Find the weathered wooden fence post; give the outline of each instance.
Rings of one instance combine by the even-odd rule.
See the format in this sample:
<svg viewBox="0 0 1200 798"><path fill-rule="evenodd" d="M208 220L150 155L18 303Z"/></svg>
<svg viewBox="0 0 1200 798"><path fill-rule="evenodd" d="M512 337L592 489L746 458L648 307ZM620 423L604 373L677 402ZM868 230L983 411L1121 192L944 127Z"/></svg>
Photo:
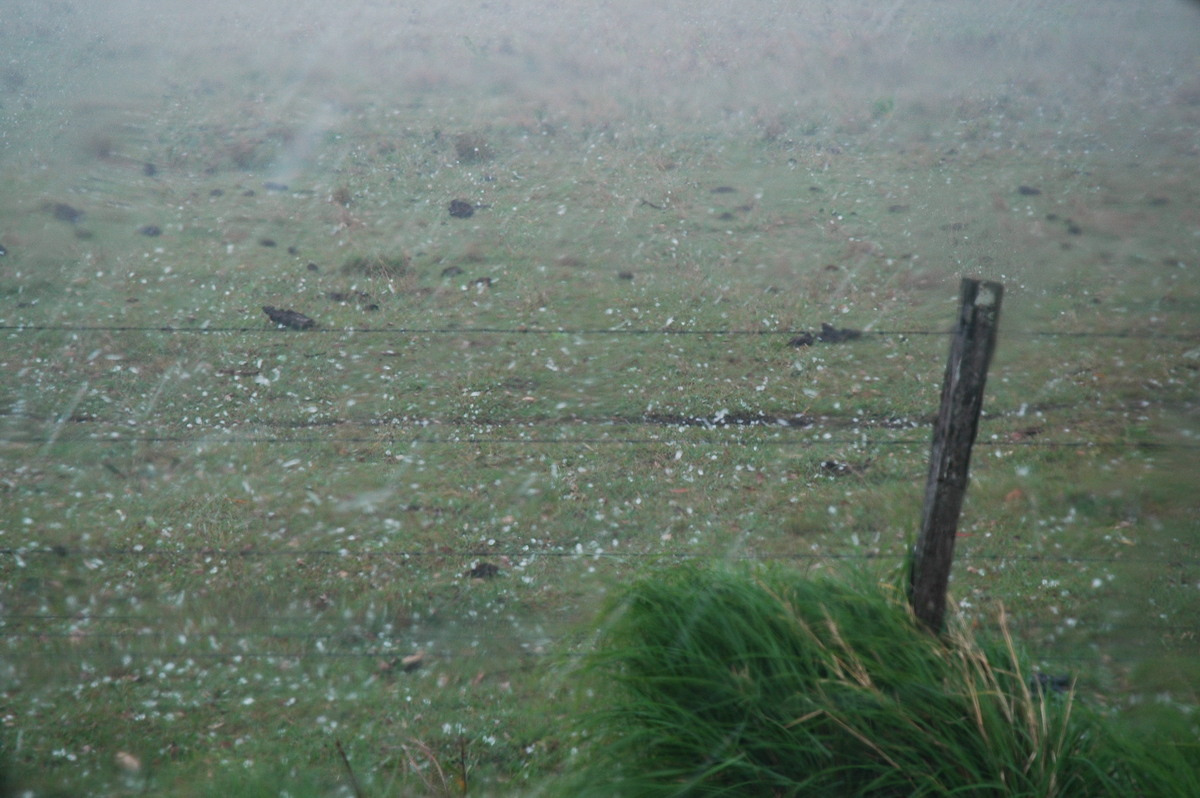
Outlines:
<svg viewBox="0 0 1200 798"><path fill-rule="evenodd" d="M1001 283L964 279L961 284L959 316L952 341L945 374L940 408L935 425L920 533L914 550L909 589L910 601L916 616L931 632L940 633L944 622L947 589L959 517L968 480L969 461L977 430L988 368L994 350L1003 290Z"/></svg>

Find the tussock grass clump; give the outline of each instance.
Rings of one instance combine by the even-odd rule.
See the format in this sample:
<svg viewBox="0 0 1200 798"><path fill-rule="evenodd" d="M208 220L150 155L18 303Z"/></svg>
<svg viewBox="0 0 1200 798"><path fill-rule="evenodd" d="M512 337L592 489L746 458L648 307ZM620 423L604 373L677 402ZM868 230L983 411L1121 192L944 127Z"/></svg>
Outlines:
<svg viewBox="0 0 1200 798"><path fill-rule="evenodd" d="M1043 696L1007 634L991 645L982 645L960 627L939 640L920 628L896 590L873 584L808 579L782 570L739 571L688 566L640 581L605 611L598 648L586 659L586 671L600 677L595 706L585 714L584 730L593 740L584 771L571 791L587 795L658 796L762 795L767 796L1014 796L1187 795L1197 788L1196 773L1170 745L1153 749L1119 738L1112 727L1077 703L1072 693Z"/></svg>
<svg viewBox="0 0 1200 798"><path fill-rule="evenodd" d="M343 274L353 276L364 276L369 278L392 279L408 275L412 259L407 254L393 255L371 254L373 255L355 255L346 259L340 269Z"/></svg>
<svg viewBox="0 0 1200 798"><path fill-rule="evenodd" d="M457 158L460 163L469 164L480 163L490 160L494 154L493 150L486 138L481 134L473 132L458 133L454 138L454 147Z"/></svg>

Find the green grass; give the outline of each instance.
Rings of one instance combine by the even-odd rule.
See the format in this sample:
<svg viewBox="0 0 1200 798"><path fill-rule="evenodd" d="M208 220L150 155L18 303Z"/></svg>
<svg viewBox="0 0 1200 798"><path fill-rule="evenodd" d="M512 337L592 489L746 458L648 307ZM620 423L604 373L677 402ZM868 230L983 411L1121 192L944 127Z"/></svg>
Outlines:
<svg viewBox="0 0 1200 798"><path fill-rule="evenodd" d="M1194 750L1170 728L1136 729L1108 721L1076 697L1073 686L1061 693L1039 684L1026 656L1018 652L1000 617L1000 635L983 643L956 617L942 640L927 633L909 612L900 586L871 583L866 576L808 579L791 570L685 567L650 575L613 600L602 615L598 640L581 667L591 691L578 732L584 746L583 761L563 795L784 795L919 796L1192 795L1200 784Z"/></svg>
<svg viewBox="0 0 1200 798"><path fill-rule="evenodd" d="M788 19L669 2L627 27L619 4L562 17L392 20L381 5L347 10L222 7L166 14L60 14L17 1L0 43L19 63L0 73L0 374L0 737L16 789L42 794L217 793L245 777L246 793L279 780L308 795L346 788L339 739L369 794L497 794L529 793L572 765L568 707L547 683L547 666L610 595L649 570L684 560L776 559L819 577L837 563L898 564L914 535L958 282L965 274L1005 282L1005 303L951 588L957 605L982 620L1002 601L1020 645L1047 671L1078 673L1081 696L1149 726L1157 700L1196 706L1196 431L1195 128L1181 24L1162 29L1113 1L1130 34L1120 70L1094 42L1109 30L1077 14L1040 22L1014 12L983 24L969 11L910 0L889 20L885 7L826 3ZM868 332L853 343L788 347L792 335L827 322ZM293 308L317 320L314 331L275 330L261 306ZM564 30L591 30L606 46L585 53ZM455 197L483 206L468 220L448 216ZM455 145L462 135L487 145L464 160ZM55 202L84 211L75 223L54 216ZM469 576L481 561L501 569L494 580ZM791 422L722 427L720 418Z"/></svg>

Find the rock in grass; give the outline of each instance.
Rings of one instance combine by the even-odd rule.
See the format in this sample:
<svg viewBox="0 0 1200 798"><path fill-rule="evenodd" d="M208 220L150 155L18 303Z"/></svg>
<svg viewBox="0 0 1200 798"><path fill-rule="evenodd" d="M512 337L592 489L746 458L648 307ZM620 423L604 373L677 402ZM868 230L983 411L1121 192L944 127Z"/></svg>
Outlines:
<svg viewBox="0 0 1200 798"><path fill-rule="evenodd" d="M289 309L280 309L270 306L263 306L262 309L272 322L282 327L300 330L306 330L315 327L315 321L303 314Z"/></svg>

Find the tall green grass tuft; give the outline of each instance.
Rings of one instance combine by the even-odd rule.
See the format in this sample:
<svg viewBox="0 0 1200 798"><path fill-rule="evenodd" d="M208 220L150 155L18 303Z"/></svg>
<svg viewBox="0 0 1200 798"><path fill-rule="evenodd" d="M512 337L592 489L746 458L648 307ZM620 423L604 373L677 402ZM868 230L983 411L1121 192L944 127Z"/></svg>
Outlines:
<svg viewBox="0 0 1200 798"><path fill-rule="evenodd" d="M1043 695L1007 634L983 645L959 625L939 640L919 628L898 590L874 583L811 579L782 569L746 570L685 566L639 581L605 610L597 649L585 658L584 672L598 680L581 728L591 742L584 750L585 765L566 789L577 795L668 796L1008 796L1197 795L1197 775L1173 745L1152 746L1121 737L1114 725L1078 703L1073 693Z"/></svg>

